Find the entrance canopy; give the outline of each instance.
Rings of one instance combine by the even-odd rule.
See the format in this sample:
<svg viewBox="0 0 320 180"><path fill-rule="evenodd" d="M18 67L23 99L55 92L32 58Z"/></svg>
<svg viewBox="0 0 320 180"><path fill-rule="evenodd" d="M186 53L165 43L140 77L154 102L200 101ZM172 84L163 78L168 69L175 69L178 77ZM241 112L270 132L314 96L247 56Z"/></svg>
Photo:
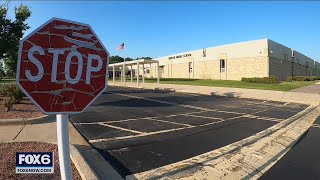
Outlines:
<svg viewBox="0 0 320 180"><path fill-rule="evenodd" d="M133 77L132 66L136 66L137 85L139 85L139 75L140 77L139 70L142 65L143 72L142 70L142 80L144 84L145 74L144 65L146 64L150 64L150 65L154 63L158 65L156 67L157 81L158 85L160 80L159 67L159 63L157 60L139 59L137 60L130 61L115 63L113 64L109 64L109 69L113 68L112 69L113 75L113 84L115 84L115 68L121 68L121 82L122 82L126 83L125 72L125 68L130 65L131 84L133 81Z"/></svg>

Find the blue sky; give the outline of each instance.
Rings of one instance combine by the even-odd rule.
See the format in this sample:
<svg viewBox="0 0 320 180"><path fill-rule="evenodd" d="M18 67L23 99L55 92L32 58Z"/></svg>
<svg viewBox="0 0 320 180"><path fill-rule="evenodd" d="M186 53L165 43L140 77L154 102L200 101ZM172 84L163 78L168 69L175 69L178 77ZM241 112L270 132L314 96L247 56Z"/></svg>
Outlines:
<svg viewBox="0 0 320 180"><path fill-rule="evenodd" d="M231 2L224 2L206 1L202 2L188 1L163 2L149 1L118 2L102 1L91 2L87 1L21 1L25 4L30 6L33 15L27 21L32 28L25 33L27 34L48 20L53 17L57 17L90 24L106 47L111 55L118 55L123 56L123 52L114 50L117 46L124 42L128 56L134 58L143 56L158 57L168 55L185 51L238 42L266 38L268 38L294 49L316 60L320 61L320 25L319 21L320 17L320 2L255 2L251 1ZM13 7L21 2L19 1L10 2L11 12L10 16L13 17Z"/></svg>

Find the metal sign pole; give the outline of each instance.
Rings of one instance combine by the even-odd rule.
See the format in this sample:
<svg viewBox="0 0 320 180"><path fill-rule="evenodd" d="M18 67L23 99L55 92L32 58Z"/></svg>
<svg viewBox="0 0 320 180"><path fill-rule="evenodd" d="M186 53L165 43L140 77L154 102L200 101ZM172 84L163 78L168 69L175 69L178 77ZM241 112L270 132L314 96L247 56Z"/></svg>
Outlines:
<svg viewBox="0 0 320 180"><path fill-rule="evenodd" d="M61 179L64 180L72 180L72 173L71 168L70 153L69 140L68 115L64 114L58 114L56 115L57 127L57 133L58 149L59 159L60 169Z"/></svg>

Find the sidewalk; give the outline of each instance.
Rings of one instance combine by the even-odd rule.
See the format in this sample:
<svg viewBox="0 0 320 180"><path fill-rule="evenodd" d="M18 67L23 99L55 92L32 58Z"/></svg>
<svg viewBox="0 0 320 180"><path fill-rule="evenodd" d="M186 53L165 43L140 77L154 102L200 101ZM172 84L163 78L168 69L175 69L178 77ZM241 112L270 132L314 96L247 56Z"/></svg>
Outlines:
<svg viewBox="0 0 320 180"><path fill-rule="evenodd" d="M69 126L70 150L71 158L77 169L82 179L86 180L99 179L103 179L103 177L108 177L108 179L123 179L112 166L105 161L96 150L92 148L90 144L85 140L73 126L69 121ZM21 121L21 124L14 121L11 125L9 120L7 124L0 124L0 143L17 142L41 142L57 144L56 123L55 116L46 116L48 117L43 117L36 120L28 121Z"/></svg>
<svg viewBox="0 0 320 180"><path fill-rule="evenodd" d="M299 92L304 93L319 94L320 96L320 82L319 82L315 84L314 84L299 88L293 90L290 92Z"/></svg>
<svg viewBox="0 0 320 180"><path fill-rule="evenodd" d="M288 102L295 103L299 103L311 105L315 105L315 106L320 104L320 94L313 94L297 92L274 91L270 90L245 89L241 88L213 87L215 86L199 86L187 85L165 84L148 83L142 84L141 82L139 86L135 83L127 83L125 84L120 82L116 82L115 84L111 83L108 85L113 86L123 86L139 88L152 89L157 89L181 92L200 94L210 95L227 96L229 97L248 98L265 100L276 101Z"/></svg>

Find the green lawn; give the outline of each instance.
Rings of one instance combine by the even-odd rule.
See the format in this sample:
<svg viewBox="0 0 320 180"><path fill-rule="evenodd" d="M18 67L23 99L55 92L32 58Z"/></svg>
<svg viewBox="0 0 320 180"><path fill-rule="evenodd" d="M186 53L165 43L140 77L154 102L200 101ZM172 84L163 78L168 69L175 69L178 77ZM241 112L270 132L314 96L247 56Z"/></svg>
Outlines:
<svg viewBox="0 0 320 180"><path fill-rule="evenodd" d="M162 78L160 81L161 84L175 84L192 85L207 86L228 87L238 88L257 89L271 90L284 91L288 91L305 86L316 83L316 81L306 81L286 82L281 82L276 84L272 84L252 83L239 81L227 80L210 80L190 79L186 79L166 78ZM156 79L151 79L149 78L144 80L147 83L156 83Z"/></svg>
<svg viewBox="0 0 320 180"><path fill-rule="evenodd" d="M281 82L276 84L272 84L252 83L239 81L227 80L210 80L194 79L172 78L161 78L160 81L161 84L175 84L190 85L207 86L228 87L238 88L257 89L271 90L284 91L288 91L316 83L316 81L305 81L285 82ZM0 79L0 83L6 84L7 83L15 83L16 79ZM146 78L145 81L147 83L156 83L158 79L154 78ZM125 81L130 82L130 78ZM140 82L142 82L142 78L140 78ZM113 79L109 79L110 82ZM117 79L118 82L121 79ZM135 83L136 79L134 79Z"/></svg>

